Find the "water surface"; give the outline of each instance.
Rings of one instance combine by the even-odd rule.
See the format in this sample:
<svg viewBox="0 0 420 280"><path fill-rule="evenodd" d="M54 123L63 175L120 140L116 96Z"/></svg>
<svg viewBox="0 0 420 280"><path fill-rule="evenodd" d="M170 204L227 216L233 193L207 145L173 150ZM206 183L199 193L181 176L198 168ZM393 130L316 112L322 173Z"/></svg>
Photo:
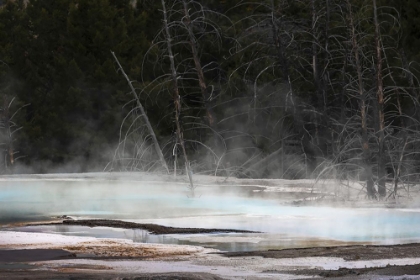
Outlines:
<svg viewBox="0 0 420 280"><path fill-rule="evenodd" d="M131 239L136 242L202 245L227 250L239 250L272 249L307 246L324 246L335 244L348 244L353 242L385 244L420 242L420 209L347 208L286 206L280 194L271 197L257 195L258 191L249 186L229 186L203 185L197 188L195 198L191 198L185 184L179 183L124 181L97 178L88 180L71 178L50 180L33 178L29 180L1 180L0 185L0 224L21 219L26 220L38 217L67 215L79 218L109 218L144 223L154 223L167 226L182 227L222 228L258 231L262 234L165 235L152 235L140 230L123 230L69 226L26 228L17 230L51 232L59 234Z"/></svg>

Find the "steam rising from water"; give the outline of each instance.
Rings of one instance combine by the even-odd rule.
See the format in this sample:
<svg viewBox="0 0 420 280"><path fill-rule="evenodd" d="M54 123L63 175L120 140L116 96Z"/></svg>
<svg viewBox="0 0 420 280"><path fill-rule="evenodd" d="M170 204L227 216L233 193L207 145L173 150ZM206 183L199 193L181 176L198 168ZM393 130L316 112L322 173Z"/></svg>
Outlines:
<svg viewBox="0 0 420 280"><path fill-rule="evenodd" d="M25 218L45 215L50 216L67 215L102 218L114 218L146 223L156 223L168 226L182 227L229 228L259 231L269 234L280 234L288 236L313 237L346 241L393 243L420 241L420 210L334 208L330 207L295 207L282 205L279 200L254 196L251 188L246 186L223 186L216 184L200 185L197 190L200 197L189 198L185 182L166 182L141 175L122 179L109 174L83 174L81 175L27 176L23 178L13 177L0 181L0 220Z"/></svg>

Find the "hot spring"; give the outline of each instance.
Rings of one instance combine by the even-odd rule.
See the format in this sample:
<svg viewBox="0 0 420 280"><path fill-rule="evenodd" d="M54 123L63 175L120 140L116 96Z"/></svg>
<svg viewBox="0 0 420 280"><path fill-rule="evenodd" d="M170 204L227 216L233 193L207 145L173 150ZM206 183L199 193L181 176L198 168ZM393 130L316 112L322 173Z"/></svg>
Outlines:
<svg viewBox="0 0 420 280"><path fill-rule="evenodd" d="M257 184L229 184L220 179L205 177L201 182L197 182L196 196L191 198L186 182L170 177L152 178L148 175L101 174L47 175L29 175L17 177L3 177L0 182L0 225L18 221L42 220L48 217L67 215L77 219L94 218L116 219L141 223L153 223L166 226L181 227L233 229L254 231L259 233L240 233L154 235L142 230L132 230L61 225L47 226L34 226L14 228L3 227L2 230L32 231L71 235L117 238L127 238L137 242L183 244L198 245L226 250L238 251L321 246L359 243L366 244L400 244L420 241L420 208L361 208L314 206L290 206L284 203L292 196L290 191L267 195L262 186ZM298 187L294 196L300 197ZM173 181L164 181L165 178Z"/></svg>

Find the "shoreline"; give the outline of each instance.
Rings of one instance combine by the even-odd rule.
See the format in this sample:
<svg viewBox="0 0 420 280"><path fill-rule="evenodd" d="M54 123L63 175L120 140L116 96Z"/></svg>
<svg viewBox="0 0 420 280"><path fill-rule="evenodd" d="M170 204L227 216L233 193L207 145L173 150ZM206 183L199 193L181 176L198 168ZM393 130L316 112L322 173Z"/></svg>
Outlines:
<svg viewBox="0 0 420 280"><path fill-rule="evenodd" d="M245 252L223 252L198 246L134 243L128 240L116 239L107 239L88 237L62 236L45 233L28 233L8 231L0 231L0 279L122 279L181 279L185 280L256 279L302 279L310 277L334 279L400 279L395 276L403 276L407 279L420 279L420 256L420 243L393 245L356 245L303 248Z"/></svg>

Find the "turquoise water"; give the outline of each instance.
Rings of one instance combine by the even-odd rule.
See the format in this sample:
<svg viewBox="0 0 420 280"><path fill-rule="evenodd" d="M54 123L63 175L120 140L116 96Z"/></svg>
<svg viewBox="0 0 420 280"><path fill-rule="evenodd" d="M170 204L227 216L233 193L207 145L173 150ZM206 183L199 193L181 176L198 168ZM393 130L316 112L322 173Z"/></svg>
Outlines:
<svg viewBox="0 0 420 280"><path fill-rule="evenodd" d="M321 238L348 242L383 243L390 244L397 243L420 242L420 212L394 209L360 209L317 207L302 207L268 206L259 208L260 213L255 214L196 217L188 217L148 220L131 220L138 222L153 222L169 226L187 227L189 226L200 227L231 228L258 231L271 234L284 234L289 236Z"/></svg>
<svg viewBox="0 0 420 280"><path fill-rule="evenodd" d="M72 236L127 239L137 243L146 243L169 244L202 246L208 248L212 248L227 251L247 251L277 249L305 247L330 246L333 241L320 238L309 238L293 236L289 236L284 234L265 234L257 233L249 234L227 233L205 234L188 234L166 235L153 235L144 230L136 229L118 229L106 227L96 227L92 228L84 226L53 225L49 226L32 226L3 229L9 231L15 231L45 233ZM345 245L345 242L338 243L334 242L335 245Z"/></svg>
<svg viewBox="0 0 420 280"><path fill-rule="evenodd" d="M221 246L249 247L253 244L264 244L265 248L274 248L279 244L288 243L292 244L298 240L318 239L345 242L382 243L388 244L414 242L420 242L420 209L363 209L320 207L300 207L286 206L278 199L268 199L250 195L250 188L203 186L197 188L197 198L189 198L187 188L181 184L147 183L99 180L94 181L78 180L15 180L0 182L0 222L37 217L67 215L82 218L111 218L144 223L153 223L177 227L225 228L250 230L262 232L266 235L245 235L252 238L247 241L243 238L231 243L215 242ZM178 238L174 241L167 235L168 242L201 243L193 238ZM158 237L148 237L149 242L162 242ZM115 233L105 230L105 237L115 237ZM88 235L99 234L86 229ZM131 235L140 236L146 235L132 232ZM57 234L66 234L57 230ZM215 244L209 241L205 244ZM75 230L69 230L70 234Z"/></svg>

